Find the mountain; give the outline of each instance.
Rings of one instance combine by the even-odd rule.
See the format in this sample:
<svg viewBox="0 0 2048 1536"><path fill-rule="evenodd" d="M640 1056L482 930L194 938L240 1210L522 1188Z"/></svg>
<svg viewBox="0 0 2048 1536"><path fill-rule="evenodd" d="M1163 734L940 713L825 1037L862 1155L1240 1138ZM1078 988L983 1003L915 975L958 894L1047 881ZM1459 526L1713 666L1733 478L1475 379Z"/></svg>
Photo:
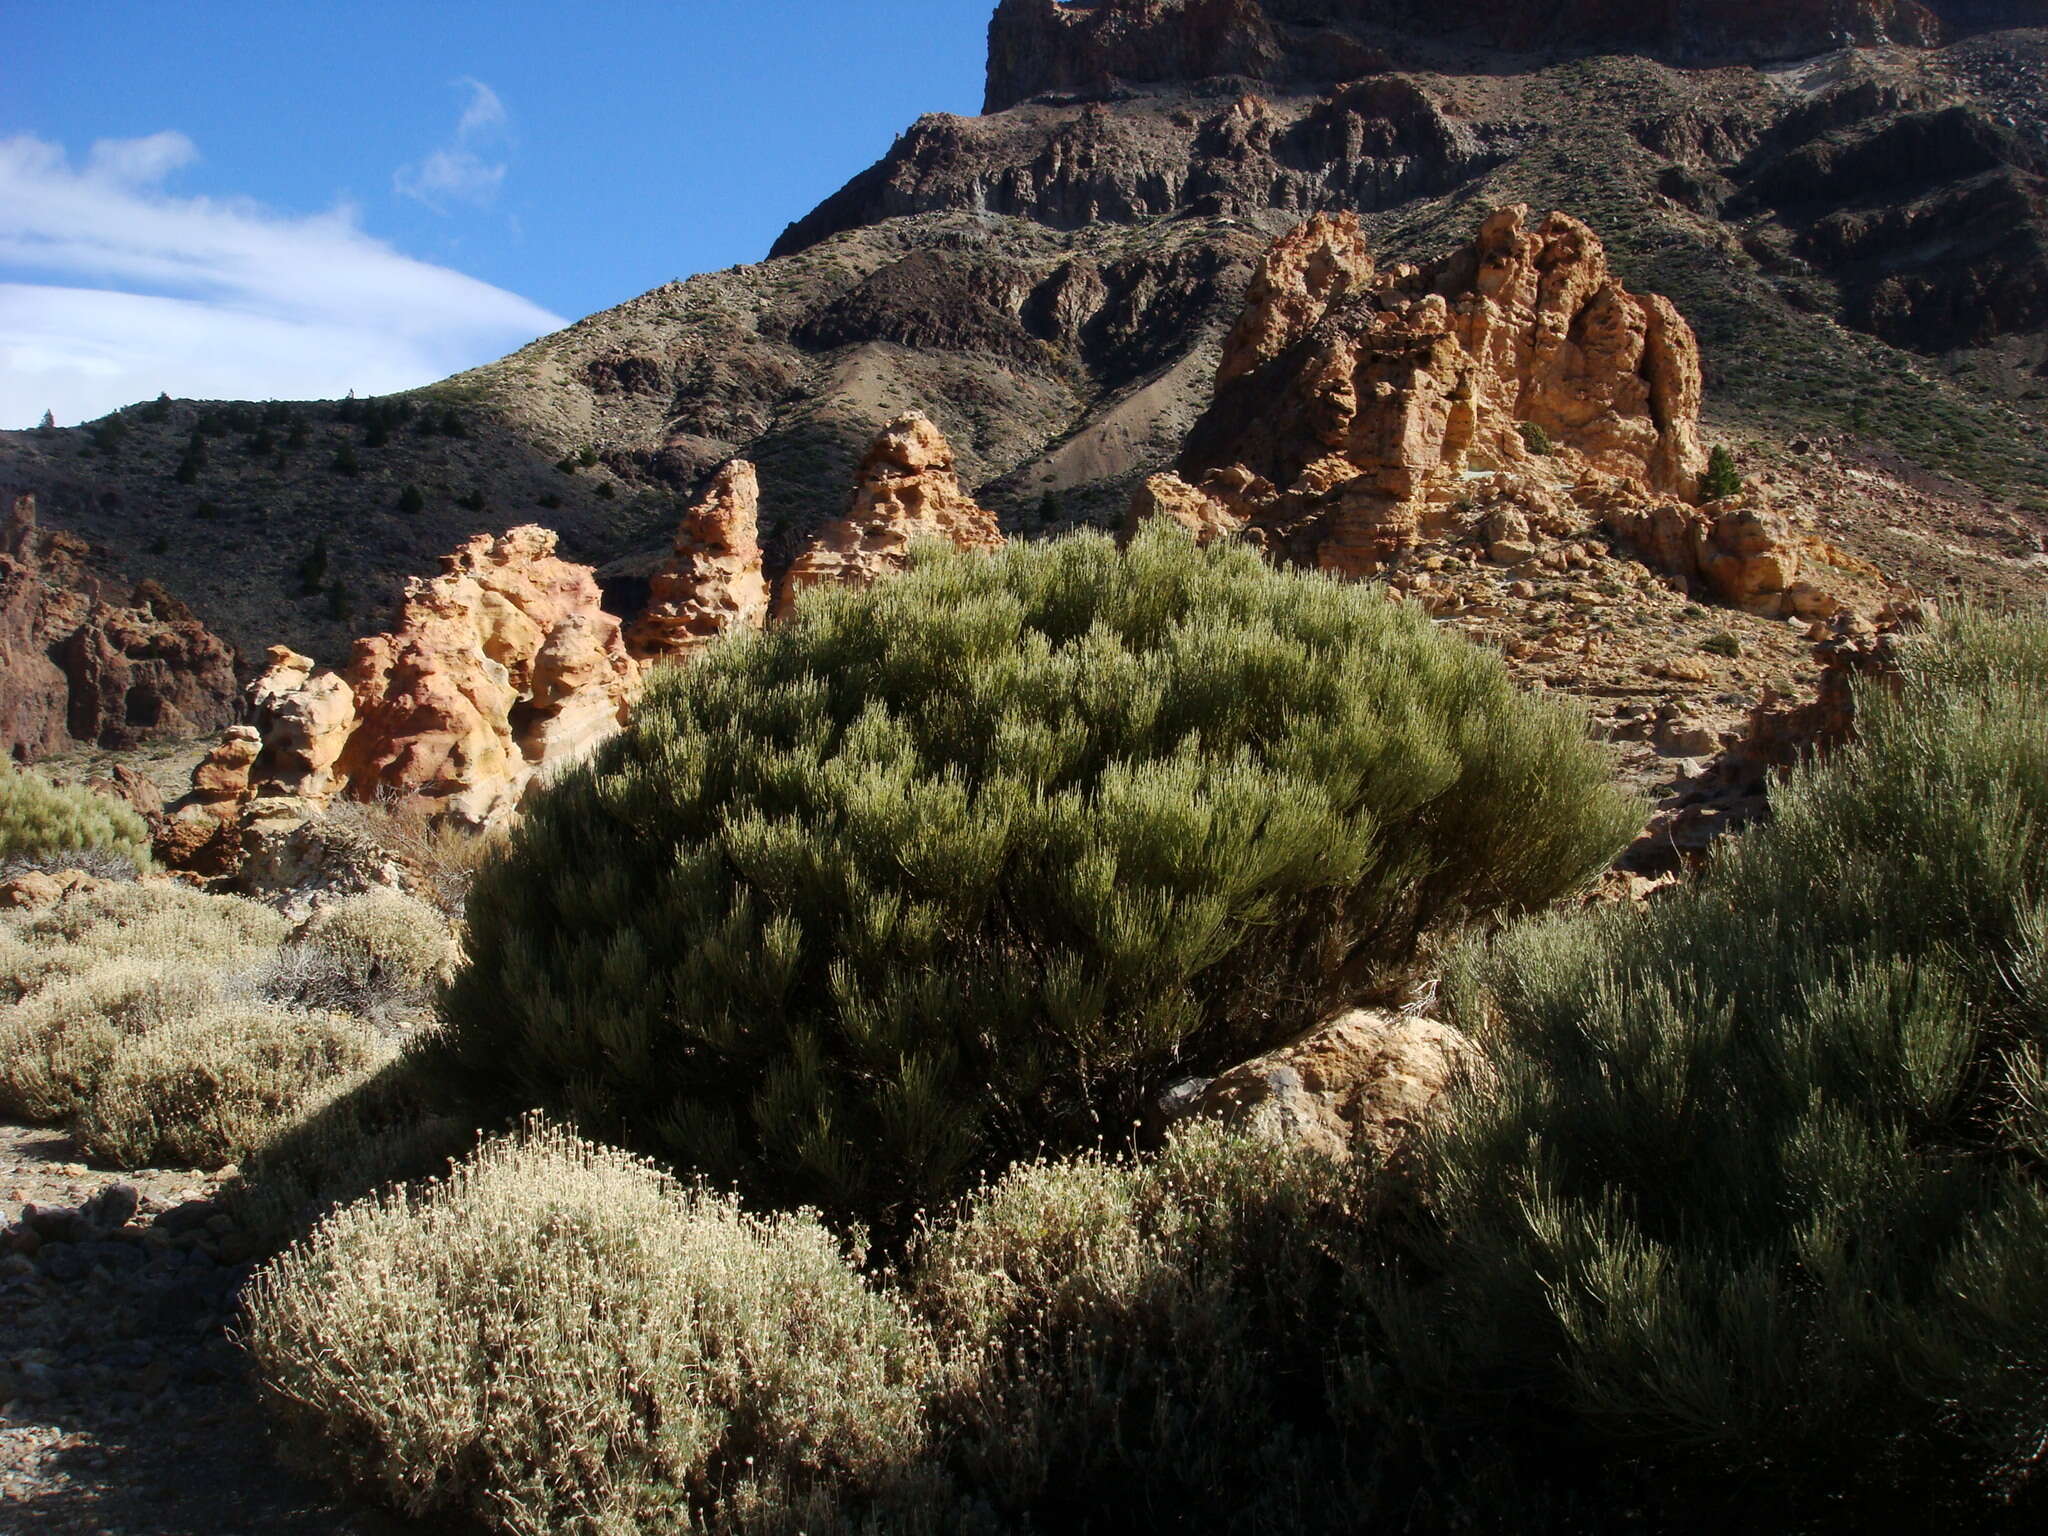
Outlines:
<svg viewBox="0 0 2048 1536"><path fill-rule="evenodd" d="M759 466L762 537L772 575L844 504L855 464L880 427L910 408L928 411L955 447L963 480L1014 534L1120 518L1133 487L1173 462L1211 400L1220 347L1270 241L1314 212L1355 211L1382 267L1440 259L1504 204L1564 210L1592 225L1629 290L1668 297L1699 332L1708 437L1806 498L1845 550L1928 591L2038 590L2048 518L2048 19L2037 0L1587 0L1544 6L1505 0L1124 0L1002 0L992 21L987 113L919 119L873 167L791 225L766 261L658 288L471 372L394 400L276 404L156 401L78 429L0 434L0 486L37 494L42 517L184 600L249 659L274 642L337 662L354 636L390 623L399 583L472 535L536 521L559 531L563 556L600 565L613 609L630 614L684 507L722 463L743 456Z"/></svg>

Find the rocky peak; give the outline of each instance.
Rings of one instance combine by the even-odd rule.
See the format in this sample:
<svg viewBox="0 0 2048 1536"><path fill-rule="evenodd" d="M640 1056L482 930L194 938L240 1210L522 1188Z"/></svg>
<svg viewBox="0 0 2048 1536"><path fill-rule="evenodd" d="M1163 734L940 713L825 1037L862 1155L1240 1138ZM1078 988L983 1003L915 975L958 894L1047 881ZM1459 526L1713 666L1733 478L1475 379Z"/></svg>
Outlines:
<svg viewBox="0 0 2048 1536"><path fill-rule="evenodd" d="M1643 52L1678 61L1783 59L1808 56L1849 44L1933 44L1942 38L1941 9L1968 23L1989 8L1976 0L1802 0L1291 0L1002 0L991 24L985 111L994 112L1052 93L1099 94L1126 85L1237 77L1280 83L1328 83L1359 78L1436 41L1453 40L1520 52Z"/></svg>
<svg viewBox="0 0 2048 1536"><path fill-rule="evenodd" d="M272 648L270 668L249 691L264 744L252 778L260 793L318 804L338 794L365 801L388 794L481 826L511 811L530 782L583 755L623 724L639 684L640 670L625 649L618 620L603 612L593 571L557 558L554 532L531 525L471 540L443 561L442 575L410 584L397 630L358 640L345 672L325 671L285 647Z"/></svg>
<svg viewBox="0 0 2048 1536"><path fill-rule="evenodd" d="M681 522L669 560L652 577L647 607L626 634L632 655L643 661L682 659L730 630L762 626L769 608L769 590L762 572L762 552L758 539L759 484L754 464L737 459L723 466Z"/></svg>
<svg viewBox="0 0 2048 1536"><path fill-rule="evenodd" d="M911 544L924 539L943 540L963 549L993 550L1005 543L994 514L979 506L960 483L952 447L938 426L924 413L912 410L893 421L878 435L859 466L852 505L846 516L822 529L789 567L777 600L778 617L792 612L798 595L811 586L828 583L866 585L882 575L904 569Z"/></svg>

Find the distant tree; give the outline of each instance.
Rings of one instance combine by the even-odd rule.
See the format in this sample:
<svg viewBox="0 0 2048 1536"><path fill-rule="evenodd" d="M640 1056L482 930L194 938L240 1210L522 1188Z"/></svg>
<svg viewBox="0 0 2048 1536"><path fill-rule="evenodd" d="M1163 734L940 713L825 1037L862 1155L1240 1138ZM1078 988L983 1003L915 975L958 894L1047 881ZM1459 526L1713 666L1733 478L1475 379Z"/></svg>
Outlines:
<svg viewBox="0 0 2048 1536"><path fill-rule="evenodd" d="M219 519L221 509L217 504L209 500L202 500L195 509L195 515L199 520L212 521Z"/></svg>
<svg viewBox="0 0 2048 1536"><path fill-rule="evenodd" d="M304 418L298 418L293 421L286 443L287 450L298 450L307 446L309 439L309 428Z"/></svg>
<svg viewBox="0 0 2048 1536"><path fill-rule="evenodd" d="M320 593L325 583L330 565L330 555L326 538L323 534L317 538L299 563L297 572L303 596L312 596Z"/></svg>
<svg viewBox="0 0 2048 1536"><path fill-rule="evenodd" d="M398 510L408 515L416 515L424 509L425 499L417 484L408 483L401 490L398 501Z"/></svg>
<svg viewBox="0 0 2048 1536"><path fill-rule="evenodd" d="M595 493L599 498L610 500L616 496L616 487L612 482L606 481L599 484L595 489Z"/></svg>
<svg viewBox="0 0 2048 1536"><path fill-rule="evenodd" d="M458 505L472 512L482 512L487 506L487 499L481 490L473 488L455 498Z"/></svg>
<svg viewBox="0 0 2048 1536"><path fill-rule="evenodd" d="M1520 434L1528 451L1536 456L1551 456L1555 451L1555 443L1545 428L1538 423L1531 421L1518 423Z"/></svg>
<svg viewBox="0 0 2048 1536"><path fill-rule="evenodd" d="M161 422L167 420L172 408L172 403L167 393L160 393L156 399L143 407L139 413L144 420L151 422Z"/></svg>
<svg viewBox="0 0 2048 1536"><path fill-rule="evenodd" d="M360 465L352 444L344 441L336 451L332 464L334 470L343 474L353 476L360 472Z"/></svg>
<svg viewBox="0 0 2048 1536"><path fill-rule="evenodd" d="M56 425L53 412L46 409L39 423L38 430L44 433L54 432Z"/></svg>
<svg viewBox="0 0 2048 1536"><path fill-rule="evenodd" d="M196 482L207 463L207 448L204 433L196 425L188 440L186 448L174 475L177 483L190 485Z"/></svg>
<svg viewBox="0 0 2048 1536"><path fill-rule="evenodd" d="M259 429L246 443L246 451L251 458L266 457L276 451L277 444L274 436L267 426Z"/></svg>
<svg viewBox="0 0 2048 1536"><path fill-rule="evenodd" d="M389 437L389 429L381 416L371 420L365 429L364 444L365 448L379 448L385 446Z"/></svg>
<svg viewBox="0 0 2048 1536"><path fill-rule="evenodd" d="M353 610L352 596L345 584L337 580L327 588L327 611L330 618L339 621L344 621L351 617Z"/></svg>
<svg viewBox="0 0 2048 1536"><path fill-rule="evenodd" d="M1710 454L1709 465L1700 482L1700 496L1703 501L1714 501L1738 494L1744 489L1744 481L1737 467L1735 458L1731 450L1724 444L1715 446Z"/></svg>
<svg viewBox="0 0 2048 1536"><path fill-rule="evenodd" d="M469 436L468 427L460 416L452 409L443 412L440 422L440 429L443 435L456 438L465 438Z"/></svg>

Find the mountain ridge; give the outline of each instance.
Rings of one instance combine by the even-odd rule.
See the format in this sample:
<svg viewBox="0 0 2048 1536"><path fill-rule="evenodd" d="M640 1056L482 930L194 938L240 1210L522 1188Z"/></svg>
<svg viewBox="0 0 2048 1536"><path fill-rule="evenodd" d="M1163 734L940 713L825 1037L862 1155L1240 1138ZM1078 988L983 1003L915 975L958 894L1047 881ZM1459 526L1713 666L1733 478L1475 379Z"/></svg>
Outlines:
<svg viewBox="0 0 2048 1536"><path fill-rule="evenodd" d="M1870 559L1917 571L1936 590L2005 590L2048 527L2048 324L2048 127L2037 82L2048 67L2048 31L2003 29L1944 46L1843 48L1784 64L1680 67L1638 54L1513 56L1433 43L1435 61L1305 90L1231 76L1114 88L1088 99L1041 99L976 118L922 118L868 171L793 225L770 259L655 289L489 364L390 402L132 406L84 429L0 434L0 483L37 493L46 523L76 532L189 602L248 658L276 642L336 662L357 635L389 623L402 582L469 537L538 521L560 532L564 557L601 566L611 608L629 616L685 508L723 463L745 457L760 468L762 540L771 572L785 566L812 530L842 513L854 466L880 427L907 409L927 409L957 450L962 482L1016 534L1119 521L1133 485L1174 462L1209 393L1224 334L1268 242L1311 212L1354 209L1382 261L1427 260L1468 235L1480 212L1512 203L1571 211L1595 226L1632 291L1669 295L1701 334L1710 427L1755 464L1820 475ZM205 462L183 478L197 436Z"/></svg>

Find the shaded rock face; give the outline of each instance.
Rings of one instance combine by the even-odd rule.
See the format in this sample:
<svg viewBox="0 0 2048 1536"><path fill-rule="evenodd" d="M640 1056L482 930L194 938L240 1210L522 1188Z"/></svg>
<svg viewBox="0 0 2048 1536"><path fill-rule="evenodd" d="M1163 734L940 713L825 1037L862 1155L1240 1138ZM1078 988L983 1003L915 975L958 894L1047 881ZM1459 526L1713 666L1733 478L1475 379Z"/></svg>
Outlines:
<svg viewBox="0 0 2048 1536"><path fill-rule="evenodd" d="M233 717L237 690L233 652L177 600L152 581L127 586L97 570L92 548L71 535L38 527L33 497L14 497L0 539L0 727L8 754L26 762L82 742L117 749L214 730Z"/></svg>
<svg viewBox="0 0 2048 1536"><path fill-rule="evenodd" d="M1547 449L1644 494L1690 499L1705 461L1697 433L1702 390L1697 342L1667 300L1631 295L1609 274L1601 242L1585 224L1557 212L1535 224L1519 205L1489 216L1472 244L1431 266L1372 274L1355 227L1324 216L1281 240L1260 270L1247 311L1224 354L1215 403L1192 430L1178 467L1181 475L1242 517L1279 553L1347 575L1375 575L1415 545L1431 515L1459 500L1470 479L1530 465Z"/></svg>
<svg viewBox="0 0 2048 1536"><path fill-rule="evenodd" d="M193 771L189 791L153 821L154 852L165 866L210 877L227 876L241 861L241 811L252 792L251 772L264 745L259 731L250 726L230 726Z"/></svg>
<svg viewBox="0 0 2048 1536"><path fill-rule="evenodd" d="M1935 44L1943 36L1939 16L1916 0L1561 0L1092 0L1002 0L991 23L985 110L992 113L1051 92L1100 92L1124 83L1155 83L1231 75L1275 83L1349 80L1412 52L1416 42L1450 38L1516 51L1641 51L1676 61L1789 59L1809 56L1852 43Z"/></svg>
<svg viewBox="0 0 2048 1536"><path fill-rule="evenodd" d="M619 621L603 612L593 571L556 558L554 533L531 526L474 539L446 559L441 576L409 584L399 629L358 641L345 673L317 670L309 660L280 646L249 694L264 744L252 776L259 793L320 804L338 794L365 800L387 795L418 800L432 810L481 826L504 816L538 777L583 755L623 725L641 675L621 638Z"/></svg>
<svg viewBox="0 0 2048 1536"><path fill-rule="evenodd" d="M1825 272L1838 283L1848 322L1901 346L1927 351L1973 346L2048 326L2048 150L1981 106L1945 102L1936 92L1854 80L1825 92L1736 162L1721 167L1733 189L1724 206L1732 217L1772 215L1791 237L1779 264Z"/></svg>
<svg viewBox="0 0 2048 1536"><path fill-rule="evenodd" d="M846 516L820 530L786 572L774 609L778 618L790 615L802 591L823 584L864 585L905 568L910 547L922 539L942 540L965 550L993 551L1005 542L994 515L978 505L959 483L952 447L930 418L914 410L895 420L879 435L860 466L852 506Z"/></svg>
<svg viewBox="0 0 2048 1536"><path fill-rule="evenodd" d="M879 162L786 232L774 252L787 255L840 232L898 216L951 211L995 212L1069 230L1097 222L1134 223L1187 210L1218 217L1274 209L1300 214L1327 209L1374 210L1453 189L1500 163L1532 135L1528 124L1467 119L1408 77L1389 75L1343 82L1320 95L1273 100L1252 93L1223 98L1170 94L1104 104L1040 104L974 120L942 114L921 118Z"/></svg>
<svg viewBox="0 0 2048 1536"><path fill-rule="evenodd" d="M706 493L683 518L670 557L651 579L647 606L625 635L629 651L639 661L682 660L730 630L762 627L769 611L770 592L762 572L762 553L758 538L759 484L753 464L736 460L720 469Z"/></svg>

